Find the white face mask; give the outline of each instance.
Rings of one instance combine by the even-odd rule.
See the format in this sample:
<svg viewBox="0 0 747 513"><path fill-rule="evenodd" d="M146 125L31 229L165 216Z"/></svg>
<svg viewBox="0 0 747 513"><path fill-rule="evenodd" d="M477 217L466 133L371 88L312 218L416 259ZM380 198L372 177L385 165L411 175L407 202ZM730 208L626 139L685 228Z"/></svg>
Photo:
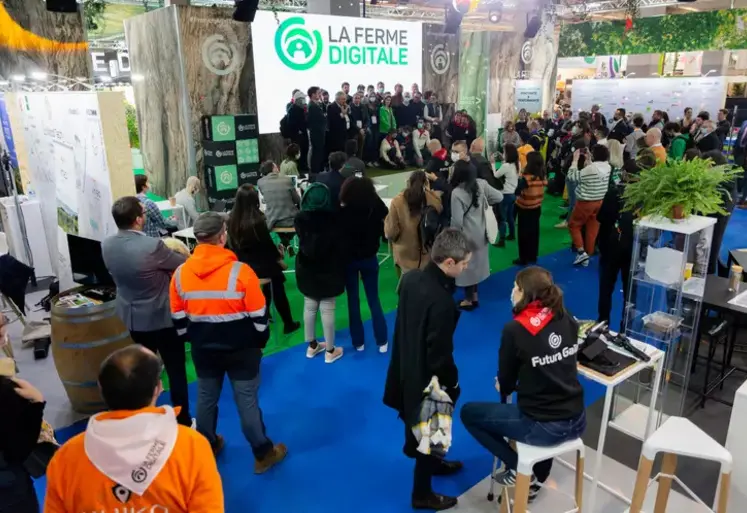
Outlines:
<svg viewBox="0 0 747 513"><path fill-rule="evenodd" d="M409 132L405 131L404 132L403 130L402 135L405 137L409 136Z"/></svg>
<svg viewBox="0 0 747 513"><path fill-rule="evenodd" d="M580 133L580 128L576 126L575 125L572 129L572 134L574 135L578 135L576 134Z"/></svg>
<svg viewBox="0 0 747 513"><path fill-rule="evenodd" d="M451 159L454 163L455 162L460 159L460 154L456 152L452 152L451 155Z"/></svg>

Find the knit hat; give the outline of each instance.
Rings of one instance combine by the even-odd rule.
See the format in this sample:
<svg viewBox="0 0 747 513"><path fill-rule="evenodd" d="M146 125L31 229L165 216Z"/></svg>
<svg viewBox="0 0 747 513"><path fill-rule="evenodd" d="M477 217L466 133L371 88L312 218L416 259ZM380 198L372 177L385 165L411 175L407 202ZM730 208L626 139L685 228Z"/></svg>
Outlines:
<svg viewBox="0 0 747 513"><path fill-rule="evenodd" d="M300 91L297 91L293 96L293 100L296 101L299 99L305 99L307 95Z"/></svg>
<svg viewBox="0 0 747 513"><path fill-rule="evenodd" d="M195 222L193 227L195 238L200 242L209 241L222 232L225 228L225 217L218 213L210 211L202 213Z"/></svg>
<svg viewBox="0 0 747 513"><path fill-rule="evenodd" d="M301 203L301 210L306 212L323 211L327 211L331 210L331 204L330 191L325 184L317 182L313 182L306 190L303 195Z"/></svg>

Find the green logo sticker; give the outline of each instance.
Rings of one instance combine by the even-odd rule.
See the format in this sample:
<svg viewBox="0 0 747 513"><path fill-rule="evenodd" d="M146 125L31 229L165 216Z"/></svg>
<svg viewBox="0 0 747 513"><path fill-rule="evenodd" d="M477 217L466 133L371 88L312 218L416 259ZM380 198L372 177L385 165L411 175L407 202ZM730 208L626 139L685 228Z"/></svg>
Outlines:
<svg viewBox="0 0 747 513"><path fill-rule="evenodd" d="M215 166L216 191L234 190L238 188L238 184L237 167L234 165L228 165L224 166Z"/></svg>
<svg viewBox="0 0 747 513"><path fill-rule="evenodd" d="M233 116L211 116L212 128L212 137L213 141L231 141L235 140L235 121Z"/></svg>
<svg viewBox="0 0 747 513"><path fill-rule="evenodd" d="M323 49L322 37L319 31L315 30L310 31L305 28L305 20L300 17L291 17L280 24L275 33L275 51L283 64L295 71L302 71L310 69L318 63L321 57Z"/></svg>
<svg viewBox="0 0 747 513"><path fill-rule="evenodd" d="M237 140L236 144L237 164L246 164L259 163L259 158L258 139L248 139L246 140Z"/></svg>

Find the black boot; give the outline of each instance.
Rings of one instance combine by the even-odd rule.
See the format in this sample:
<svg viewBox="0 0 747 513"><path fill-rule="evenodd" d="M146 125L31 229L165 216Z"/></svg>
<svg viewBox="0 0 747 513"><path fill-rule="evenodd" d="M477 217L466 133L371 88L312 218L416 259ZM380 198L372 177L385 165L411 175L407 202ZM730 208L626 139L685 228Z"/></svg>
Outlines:
<svg viewBox="0 0 747 513"><path fill-rule="evenodd" d="M440 511L449 509L457 505L457 498L441 495L436 493L432 493L427 497L420 499L412 498L412 508L418 510L427 510Z"/></svg>

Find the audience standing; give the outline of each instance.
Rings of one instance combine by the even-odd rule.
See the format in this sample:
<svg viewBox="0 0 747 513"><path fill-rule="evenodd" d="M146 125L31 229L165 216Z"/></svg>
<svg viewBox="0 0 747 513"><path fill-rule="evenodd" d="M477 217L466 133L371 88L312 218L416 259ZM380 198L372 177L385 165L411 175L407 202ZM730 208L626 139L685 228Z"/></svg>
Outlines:
<svg viewBox="0 0 747 513"><path fill-rule="evenodd" d="M143 230L146 215L142 204L136 197L128 196L116 200L112 207L112 216L118 229L117 233L106 238L102 243L103 260L117 287L116 312L128 330L133 341L161 355L170 382L172 404L181 408L178 417L180 423L187 426L192 424L188 398L185 347L173 323L169 309L169 284L173 272L186 261L186 257L167 248L161 239L145 236Z"/></svg>
<svg viewBox="0 0 747 513"><path fill-rule="evenodd" d="M547 184L544 161L540 153L535 151L528 153L526 166L522 169L516 190L517 197L515 204L517 214L518 230L518 259L514 260L514 265L524 265L537 263L539 244L539 225L541 213L541 206L544 195L544 189Z"/></svg>
<svg viewBox="0 0 747 513"><path fill-rule="evenodd" d="M445 510L457 505L457 499L435 493L432 488L432 476L453 474L462 469L462 462L446 461L442 450L439 454L420 446L422 433L419 428L424 390L431 394L443 392L449 397L438 396L453 407L460 395L458 370L453 355L454 347L453 338L459 314L452 297L456 287L456 280L469 265L472 249L470 240L460 230L448 228L436 237L431 253L431 262L421 271L414 271L403 276L399 292L399 300L394 330L392 355L387 374L383 403L396 411L404 424L404 455L416 460L411 501L413 509Z"/></svg>
<svg viewBox="0 0 747 513"><path fill-rule="evenodd" d="M429 181L423 171L415 171L409 177L406 189L393 198L388 215L385 220L385 236L392 244L395 264L402 273L424 267L429 261L428 251L421 242L420 231L421 217L426 209L431 208L440 214L442 210L442 202L438 195L430 189Z"/></svg>
<svg viewBox="0 0 747 513"><path fill-rule="evenodd" d="M483 178L477 178L472 167L468 161L460 160L454 163L453 174L450 181L452 189L451 200L451 227L462 231L470 241L473 249L471 262L468 268L464 270L456 280L457 286L465 288L465 299L458 305L462 310L469 311L473 310L479 306L478 293L478 285L490 276L489 261L489 244L495 241L488 240L487 228L486 209L490 206L499 204L503 198L501 193L493 188Z"/></svg>
<svg viewBox="0 0 747 513"><path fill-rule="evenodd" d="M579 169L580 150L574 152L572 165L568 176L576 183L576 202L571 213L568 226L574 248L577 254L573 264L587 266L589 259L594 253L599 226L597 215L610 184L611 168L609 161L609 151L607 147L600 145L595 145L591 151L592 162ZM655 128L650 128L648 132L659 130ZM586 231L582 237L582 228Z"/></svg>
<svg viewBox="0 0 747 513"><path fill-rule="evenodd" d="M296 232L298 236L299 250L296 261L296 277L298 288L304 298L304 332L305 340L308 345L306 357L310 359L323 352L325 353L325 363L333 363L343 356L343 349L335 345L335 320L336 298L345 291L345 260L342 231L339 225L339 197L333 197L328 187L323 183L318 182L310 185L303 195L301 209L295 220ZM321 314L321 320L324 336L324 342L320 342L316 337L316 324L317 314Z"/></svg>
<svg viewBox="0 0 747 513"><path fill-rule="evenodd" d="M293 101L287 115L289 137L292 143L296 144L300 155L297 159L298 163L299 171L304 174L308 173L309 169L309 138L310 134L308 130L306 96L303 92L297 91L293 97ZM318 135L315 131L314 135ZM312 103L315 100L311 99ZM312 112L309 112L310 117Z"/></svg>
<svg viewBox="0 0 747 513"><path fill-rule="evenodd" d="M388 212L387 207L376 192L373 182L368 178L350 177L344 183L339 197L342 205L340 218L343 228L342 236L347 243L347 259L345 277L351 340L354 347L359 351L364 350L364 332L360 309L359 287L362 282L372 319L374 335L380 353L386 353L388 346L387 327L379 296L378 282L379 278L379 264L377 256L384 232L384 221Z"/></svg>
<svg viewBox="0 0 747 513"><path fill-rule="evenodd" d="M249 266L239 261L233 252L225 248L227 233L224 216L214 212L206 212L201 215L193 229L198 244L193 254L173 275L170 288L171 314L179 329L185 329L192 346L192 356L197 376L198 395L197 402L197 429L209 442L216 456L224 448L224 439L216 433L219 401L226 373L231 384L243 434L251 446L255 459L254 472L261 475L286 457L287 449L284 444L274 444L268 437L258 401L262 352L269 338L267 305L257 275Z"/></svg>
<svg viewBox="0 0 747 513"><path fill-rule="evenodd" d="M260 209L259 195L254 187L244 183L237 191L228 223L228 246L236 255L239 261L249 265L260 281L269 280L262 288L267 308L271 307L272 299L275 303L276 309L284 324L284 334L292 333L300 328L300 323L294 321L284 286L285 276L283 272L287 267L284 261L284 249L282 245L276 246L272 239L268 226L268 221ZM294 222L295 214L290 222Z"/></svg>
<svg viewBox="0 0 747 513"><path fill-rule="evenodd" d="M494 174L497 179L503 181L502 190L503 199L499 205L501 213L500 217L502 221L499 225L499 239L497 247L505 247L505 241L511 241L515 240L515 214L516 190L518 183L518 154L516 146L511 143L507 143L503 148L504 156L503 161L499 169Z"/></svg>

